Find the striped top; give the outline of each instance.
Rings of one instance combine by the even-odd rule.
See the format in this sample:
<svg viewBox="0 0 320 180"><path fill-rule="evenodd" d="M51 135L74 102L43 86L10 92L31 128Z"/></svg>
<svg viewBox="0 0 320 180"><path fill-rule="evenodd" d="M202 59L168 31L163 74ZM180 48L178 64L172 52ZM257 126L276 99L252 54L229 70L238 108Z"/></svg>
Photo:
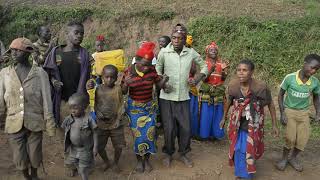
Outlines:
<svg viewBox="0 0 320 180"><path fill-rule="evenodd" d="M138 75L135 69L135 65L132 65L126 69L124 73L124 77L131 76L133 79L133 83L132 81L129 85L128 83L129 91L129 97L135 101L142 102L149 102L153 97L153 85L161 80L161 76L158 75L154 67L155 66L150 67L150 71L149 72L144 74L142 77ZM124 83L124 81L121 82Z"/></svg>

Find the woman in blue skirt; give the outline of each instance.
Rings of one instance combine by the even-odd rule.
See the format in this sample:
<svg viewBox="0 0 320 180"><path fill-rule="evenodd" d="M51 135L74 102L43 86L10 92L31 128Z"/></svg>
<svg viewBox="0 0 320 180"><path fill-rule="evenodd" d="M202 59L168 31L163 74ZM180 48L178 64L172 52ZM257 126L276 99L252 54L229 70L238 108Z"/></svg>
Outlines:
<svg viewBox="0 0 320 180"><path fill-rule="evenodd" d="M225 89L224 84L223 84L226 77L226 70L228 63L226 62L222 62L218 55L218 47L215 42L213 42L206 47L206 61L209 71L207 79L203 83L200 88L199 98L199 102L201 102L200 117L200 129L199 134L201 138L205 139L211 137L215 138L220 139L224 137L224 130L219 127L220 122L223 117L223 108Z"/></svg>

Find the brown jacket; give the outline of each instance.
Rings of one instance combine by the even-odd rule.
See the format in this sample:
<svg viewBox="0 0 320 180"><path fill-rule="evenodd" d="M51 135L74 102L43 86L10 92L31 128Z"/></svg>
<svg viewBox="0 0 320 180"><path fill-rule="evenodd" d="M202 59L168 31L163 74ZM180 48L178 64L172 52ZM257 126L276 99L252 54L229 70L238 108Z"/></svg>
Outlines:
<svg viewBox="0 0 320 180"><path fill-rule="evenodd" d="M55 132L55 126L52 111L52 105L49 80L47 73L41 68L34 66L31 69L27 77L22 84L21 84L19 79L13 66L8 66L10 67L5 68L0 71L0 121L5 120L5 133L15 133L19 131L24 127L30 130L35 132L40 131L47 130L49 136L53 136Z"/></svg>

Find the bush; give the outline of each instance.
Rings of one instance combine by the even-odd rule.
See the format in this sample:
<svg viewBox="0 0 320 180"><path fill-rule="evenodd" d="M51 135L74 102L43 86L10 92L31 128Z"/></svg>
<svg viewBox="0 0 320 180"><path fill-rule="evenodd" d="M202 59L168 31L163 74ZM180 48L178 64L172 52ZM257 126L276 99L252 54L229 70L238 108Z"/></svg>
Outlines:
<svg viewBox="0 0 320 180"><path fill-rule="evenodd" d="M196 41L194 46L199 52L204 53L205 46L212 41L216 41L219 46L219 52L223 59L228 59L231 63L231 69L234 69L235 65L243 58L248 58L253 60L257 66L256 75L269 83L279 83L284 77L288 73L295 71L300 68L304 57L310 53L320 53L320 26L320 18L308 16L300 19L290 20L272 20L258 21L251 18L244 18L232 19L221 17L206 17L195 19L189 23L189 30Z"/></svg>

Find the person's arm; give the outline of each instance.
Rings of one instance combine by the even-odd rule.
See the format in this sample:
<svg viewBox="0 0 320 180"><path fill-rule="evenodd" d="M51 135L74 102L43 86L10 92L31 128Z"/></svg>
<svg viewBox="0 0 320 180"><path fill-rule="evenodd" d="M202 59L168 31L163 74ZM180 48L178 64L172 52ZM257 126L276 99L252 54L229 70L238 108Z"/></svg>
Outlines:
<svg viewBox="0 0 320 180"><path fill-rule="evenodd" d="M95 121L91 118L90 119L90 127L93 133L93 153L95 157L98 153L98 134L97 130L98 132L98 127Z"/></svg>
<svg viewBox="0 0 320 180"><path fill-rule="evenodd" d="M275 106L273 100L270 100L272 101L268 104L268 108L270 112L272 123L272 128L274 136L277 136L275 137L279 136L279 132L276 119L276 111Z"/></svg>
<svg viewBox="0 0 320 180"><path fill-rule="evenodd" d="M1 70L0 73L0 125L1 129L3 127L5 123L6 111L6 104L4 98L5 91L4 82L4 72L3 74Z"/></svg>
<svg viewBox="0 0 320 180"><path fill-rule="evenodd" d="M159 50L161 51L159 52L157 61L156 66L156 70L158 75L163 75L164 71L164 55L163 50Z"/></svg>
<svg viewBox="0 0 320 180"><path fill-rule="evenodd" d="M54 120L53 111L53 107L51 97L50 87L49 80L47 73L43 70L41 70L39 76L40 74L41 86L41 90L43 106L43 115L44 119L46 122L46 131L48 135L49 136L53 136L55 135L56 125L57 125Z"/></svg>
<svg viewBox="0 0 320 180"><path fill-rule="evenodd" d="M228 113L231 106L233 102L233 97L229 95L228 90L229 87L226 87L225 94L226 99L225 100L223 106L224 104L224 109L223 118L220 123L220 127L221 129L225 127L224 126L228 118Z"/></svg>
<svg viewBox="0 0 320 180"><path fill-rule="evenodd" d="M320 98L319 94L313 94L313 101L314 107L316 111L316 114L315 121L320 122Z"/></svg>
<svg viewBox="0 0 320 180"><path fill-rule="evenodd" d="M208 68L206 63L205 62L197 52L193 50L193 59L196 64L200 67L200 73L195 75L194 82L190 82L191 85L196 85L207 76L208 72Z"/></svg>
<svg viewBox="0 0 320 180"><path fill-rule="evenodd" d="M278 100L280 115L280 120L281 124L285 126L287 124L287 120L284 110L285 112L284 101L284 96L286 91L283 89L281 87L278 95Z"/></svg>

